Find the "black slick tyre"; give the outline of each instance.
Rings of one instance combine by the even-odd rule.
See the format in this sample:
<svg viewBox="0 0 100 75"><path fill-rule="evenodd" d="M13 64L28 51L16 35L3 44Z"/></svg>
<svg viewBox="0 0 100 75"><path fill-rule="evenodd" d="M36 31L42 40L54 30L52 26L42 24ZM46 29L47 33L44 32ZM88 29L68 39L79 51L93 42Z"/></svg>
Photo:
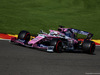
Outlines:
<svg viewBox="0 0 100 75"><path fill-rule="evenodd" d="M95 50L95 43L92 41L86 40L88 41L84 41L82 46L83 52L90 53L88 54L93 54Z"/></svg>
<svg viewBox="0 0 100 75"><path fill-rule="evenodd" d="M61 53L63 48L62 43L63 42L59 39L55 38L51 41L51 46L54 46L54 52Z"/></svg>
<svg viewBox="0 0 100 75"><path fill-rule="evenodd" d="M27 31L23 31L25 30L21 31L18 35L18 39L23 40L25 40L27 43L30 39L30 33Z"/></svg>
<svg viewBox="0 0 100 75"><path fill-rule="evenodd" d="M58 53L61 53L62 51L62 41L60 40L58 41L57 42L57 43L55 47L55 51Z"/></svg>

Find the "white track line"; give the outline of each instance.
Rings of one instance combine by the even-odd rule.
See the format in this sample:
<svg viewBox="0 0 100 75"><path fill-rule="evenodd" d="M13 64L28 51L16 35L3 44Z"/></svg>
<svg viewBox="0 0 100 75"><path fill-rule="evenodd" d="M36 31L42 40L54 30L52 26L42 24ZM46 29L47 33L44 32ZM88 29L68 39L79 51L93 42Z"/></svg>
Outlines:
<svg viewBox="0 0 100 75"><path fill-rule="evenodd" d="M100 75L100 73L84 73L87 75Z"/></svg>
<svg viewBox="0 0 100 75"><path fill-rule="evenodd" d="M100 45L96 45L96 46L100 46Z"/></svg>
<svg viewBox="0 0 100 75"><path fill-rule="evenodd" d="M0 39L0 40L9 41L11 39Z"/></svg>

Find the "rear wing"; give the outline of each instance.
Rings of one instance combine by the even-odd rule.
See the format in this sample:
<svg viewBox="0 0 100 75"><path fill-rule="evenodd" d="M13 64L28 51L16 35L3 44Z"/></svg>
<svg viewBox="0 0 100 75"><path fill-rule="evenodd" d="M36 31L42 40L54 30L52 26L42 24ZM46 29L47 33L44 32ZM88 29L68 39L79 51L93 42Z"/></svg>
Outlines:
<svg viewBox="0 0 100 75"><path fill-rule="evenodd" d="M85 35L87 36L87 39L91 39L93 36L93 34L85 31L83 31L76 29L71 28L72 32L75 33Z"/></svg>

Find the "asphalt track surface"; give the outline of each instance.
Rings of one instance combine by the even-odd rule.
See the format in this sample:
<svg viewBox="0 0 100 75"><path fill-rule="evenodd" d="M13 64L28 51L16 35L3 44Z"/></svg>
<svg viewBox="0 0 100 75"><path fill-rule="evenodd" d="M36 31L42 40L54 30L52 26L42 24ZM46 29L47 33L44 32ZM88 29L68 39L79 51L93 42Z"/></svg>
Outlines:
<svg viewBox="0 0 100 75"><path fill-rule="evenodd" d="M96 47L96 50L94 55L91 55L83 53L74 53L70 52L66 53L68 52L60 53L47 53L47 52L36 49L29 48L21 46L11 44L7 41L0 41L0 75L98 75L96 74L100 75L100 47Z"/></svg>

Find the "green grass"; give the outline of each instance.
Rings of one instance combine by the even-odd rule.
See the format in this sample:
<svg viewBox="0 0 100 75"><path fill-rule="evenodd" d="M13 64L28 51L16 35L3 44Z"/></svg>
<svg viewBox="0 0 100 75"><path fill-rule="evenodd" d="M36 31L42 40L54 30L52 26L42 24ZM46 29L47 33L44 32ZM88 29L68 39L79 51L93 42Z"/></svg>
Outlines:
<svg viewBox="0 0 100 75"><path fill-rule="evenodd" d="M30 34L35 34L39 32L42 29L47 32L50 30L48 29L55 29L55 31L58 27L58 25L62 25L69 28L73 28L82 30L90 32L94 34L94 37L92 38L99 39L100 39L100 34L99 36L100 30L100 0L0 0L0 32L3 33L17 34L22 30L26 30L30 32L32 33Z"/></svg>

